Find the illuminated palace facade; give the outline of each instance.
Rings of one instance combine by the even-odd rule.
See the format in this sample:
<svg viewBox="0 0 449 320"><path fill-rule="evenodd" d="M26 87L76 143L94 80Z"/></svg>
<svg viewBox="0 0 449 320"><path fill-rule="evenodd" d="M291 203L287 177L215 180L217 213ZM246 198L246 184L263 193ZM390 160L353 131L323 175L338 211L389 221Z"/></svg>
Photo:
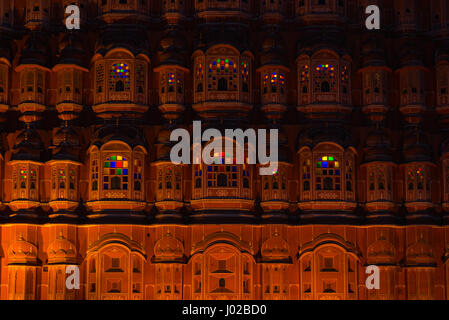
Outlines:
<svg viewBox="0 0 449 320"><path fill-rule="evenodd" d="M1 0L0 5L0 275L0 299L449 299L449 5L447 0L259 0ZM226 163L229 154L217 153L213 164L175 165L169 161L171 131L177 127L192 131L192 120L201 120L204 128L279 128L279 168L270 176L259 176L259 165ZM81 12L81 30L67 30L64 22L65 6L77 3ZM365 7L373 3L381 7L381 30L367 31ZM367 290L365 267L374 264L380 267L380 290ZM67 264L80 268L80 289L68 290L65 285Z"/></svg>

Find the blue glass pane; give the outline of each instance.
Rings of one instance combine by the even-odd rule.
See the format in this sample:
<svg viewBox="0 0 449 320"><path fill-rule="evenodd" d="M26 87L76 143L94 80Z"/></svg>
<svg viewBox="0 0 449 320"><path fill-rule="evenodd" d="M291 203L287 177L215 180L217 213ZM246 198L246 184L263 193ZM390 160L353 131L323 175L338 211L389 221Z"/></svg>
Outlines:
<svg viewBox="0 0 449 320"><path fill-rule="evenodd" d="M108 184L104 184L104 185L103 189L106 190L108 190Z"/></svg>
<svg viewBox="0 0 449 320"><path fill-rule="evenodd" d="M325 161L323 161L322 164L322 168L327 168L328 167L328 163Z"/></svg>
<svg viewBox="0 0 449 320"><path fill-rule="evenodd" d="M137 173L134 173L134 179L137 179Z"/></svg>
<svg viewBox="0 0 449 320"><path fill-rule="evenodd" d="M128 175L128 169L123 169L123 175Z"/></svg>
<svg viewBox="0 0 449 320"><path fill-rule="evenodd" d="M116 168L116 162L115 161L111 161L110 163L110 167L112 168Z"/></svg>
<svg viewBox="0 0 449 320"><path fill-rule="evenodd" d="M212 166L208 166L208 171L211 172L212 170Z"/></svg>
<svg viewBox="0 0 449 320"><path fill-rule="evenodd" d="M123 184L123 188L121 189L126 190L127 190L127 184Z"/></svg>

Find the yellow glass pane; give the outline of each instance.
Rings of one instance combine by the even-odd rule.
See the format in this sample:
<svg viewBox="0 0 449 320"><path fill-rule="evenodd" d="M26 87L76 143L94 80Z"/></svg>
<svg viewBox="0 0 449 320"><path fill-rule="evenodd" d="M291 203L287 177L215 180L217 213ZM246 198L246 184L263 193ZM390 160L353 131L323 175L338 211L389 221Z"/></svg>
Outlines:
<svg viewBox="0 0 449 320"><path fill-rule="evenodd" d="M117 160L120 161L122 161L122 156L117 156Z"/></svg>
<svg viewBox="0 0 449 320"><path fill-rule="evenodd" d="M339 168L339 162L337 161L335 161L335 168Z"/></svg>
<svg viewBox="0 0 449 320"><path fill-rule="evenodd" d="M128 161L123 161L123 168L128 168Z"/></svg>
<svg viewBox="0 0 449 320"><path fill-rule="evenodd" d="M322 158L323 161L327 161L327 158L329 157L326 156Z"/></svg>

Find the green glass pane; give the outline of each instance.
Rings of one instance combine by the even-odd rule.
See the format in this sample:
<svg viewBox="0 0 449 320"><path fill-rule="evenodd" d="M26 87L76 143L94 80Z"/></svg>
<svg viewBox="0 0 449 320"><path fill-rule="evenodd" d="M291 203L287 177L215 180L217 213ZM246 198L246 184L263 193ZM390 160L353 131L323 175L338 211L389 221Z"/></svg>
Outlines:
<svg viewBox="0 0 449 320"><path fill-rule="evenodd" d="M111 160L116 160L116 156L111 156Z"/></svg>
<svg viewBox="0 0 449 320"><path fill-rule="evenodd" d="M321 168L321 162L320 160L317 164L317 168Z"/></svg>
<svg viewBox="0 0 449 320"><path fill-rule="evenodd" d="M333 157L329 157L328 159L329 161L333 161L335 159Z"/></svg>
<svg viewBox="0 0 449 320"><path fill-rule="evenodd" d="M109 163L110 162L106 161L105 160L104 165L105 168L109 168Z"/></svg>
<svg viewBox="0 0 449 320"><path fill-rule="evenodd" d="M121 175L122 173L122 169L116 169L116 173L117 175Z"/></svg>

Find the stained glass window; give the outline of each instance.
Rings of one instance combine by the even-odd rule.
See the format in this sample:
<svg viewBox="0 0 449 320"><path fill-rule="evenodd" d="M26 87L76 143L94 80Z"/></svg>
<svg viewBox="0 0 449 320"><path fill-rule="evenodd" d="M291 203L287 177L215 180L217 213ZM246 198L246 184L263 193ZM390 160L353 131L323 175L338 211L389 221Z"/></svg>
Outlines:
<svg viewBox="0 0 449 320"><path fill-rule="evenodd" d="M236 91L238 83L238 71L237 67L234 62L230 59L224 58L219 58L214 60L209 64L208 75L208 89L213 90L226 91L224 90Z"/></svg>
<svg viewBox="0 0 449 320"><path fill-rule="evenodd" d="M96 68L96 91L97 93L101 93L103 91L104 73L104 68L103 64L99 63L97 63Z"/></svg>
<svg viewBox="0 0 449 320"><path fill-rule="evenodd" d="M73 190L75 189L76 175L76 171L73 169L70 170L69 183L69 187L72 191Z"/></svg>
<svg viewBox="0 0 449 320"><path fill-rule="evenodd" d="M321 64L316 66L315 71L315 75L314 82L315 92L336 92L336 80L335 69L333 65L327 64Z"/></svg>
<svg viewBox="0 0 449 320"><path fill-rule="evenodd" d="M65 182L66 176L65 169L60 168L58 171L58 182L60 190L65 188Z"/></svg>
<svg viewBox="0 0 449 320"><path fill-rule="evenodd" d="M26 187L26 182L28 175L28 170L26 168L22 168L20 171L20 187L21 189L25 189Z"/></svg>
<svg viewBox="0 0 449 320"><path fill-rule="evenodd" d="M319 158L316 164L316 190L341 190L340 166L340 162L333 156L324 156Z"/></svg>
<svg viewBox="0 0 449 320"><path fill-rule="evenodd" d="M214 165L207 165L207 187L237 187L238 175L237 177L238 169L236 165L235 166L236 160L235 158L231 159L229 155L223 152L221 153L215 153L214 158ZM242 174L249 176L249 170L243 170ZM226 165L226 158L233 164Z"/></svg>
<svg viewBox="0 0 449 320"><path fill-rule="evenodd" d="M110 75L111 77L110 86L110 90L118 92L123 91L128 91L130 88L130 68L128 64L124 63L114 63L112 66Z"/></svg>
<svg viewBox="0 0 449 320"><path fill-rule="evenodd" d="M201 62L197 64L196 73L196 91L198 92L202 92L203 90L204 71L204 68Z"/></svg>
<svg viewBox="0 0 449 320"><path fill-rule="evenodd" d="M23 168L20 170L20 179L22 180L27 179L27 173L28 173L27 169Z"/></svg>
<svg viewBox="0 0 449 320"><path fill-rule="evenodd" d="M140 82L144 82L145 80L145 69L143 65L139 64L136 69L136 81Z"/></svg>
<svg viewBox="0 0 449 320"><path fill-rule="evenodd" d="M418 184L417 185L417 189L420 190L424 189L424 175L423 170L422 168L418 168L416 171L416 175Z"/></svg>
<svg viewBox="0 0 449 320"><path fill-rule="evenodd" d="M348 191L352 191L353 170L352 162L351 160L346 160L346 190Z"/></svg>
<svg viewBox="0 0 449 320"><path fill-rule="evenodd" d="M202 166L200 165L195 165L195 184L195 188L201 188L202 174Z"/></svg>
<svg viewBox="0 0 449 320"><path fill-rule="evenodd" d="M309 80L309 67L308 65L304 65L301 67L300 78L301 83L307 83Z"/></svg>
<svg viewBox="0 0 449 320"><path fill-rule="evenodd" d="M134 189L135 191L139 191L141 190L142 182L142 160L140 159L135 159L134 162Z"/></svg>
<svg viewBox="0 0 449 320"><path fill-rule="evenodd" d="M36 183L37 175L36 170L32 169L30 171L30 189L36 189Z"/></svg>
<svg viewBox="0 0 449 320"><path fill-rule="evenodd" d="M347 66L343 66L342 68L341 75L341 79L344 83L344 81L348 81L349 77L348 67Z"/></svg>
<svg viewBox="0 0 449 320"><path fill-rule="evenodd" d="M98 175L99 171L98 162L97 160L92 160L92 168L91 172L92 184L92 191L98 190Z"/></svg>
<svg viewBox="0 0 449 320"><path fill-rule="evenodd" d="M171 167L167 167L165 171L165 179L166 189L172 189L172 185L173 169Z"/></svg>
<svg viewBox="0 0 449 320"><path fill-rule="evenodd" d="M110 189L115 190L119 189L124 190L128 190L128 168L129 166L127 158L123 157L119 155L114 155L105 159L104 163L103 180L103 189L108 190Z"/></svg>
<svg viewBox="0 0 449 320"><path fill-rule="evenodd" d="M406 188L409 190L413 190L414 188L415 173L413 169L409 169L408 171L407 178L408 187Z"/></svg>
<svg viewBox="0 0 449 320"><path fill-rule="evenodd" d="M302 164L302 169L303 187L303 191L309 191L310 189L311 170L311 160L309 159L305 160L304 160Z"/></svg>
<svg viewBox="0 0 449 320"><path fill-rule="evenodd" d="M248 62L245 61L241 63L241 67L242 85L242 91L244 92L248 92L249 90L249 66Z"/></svg>

